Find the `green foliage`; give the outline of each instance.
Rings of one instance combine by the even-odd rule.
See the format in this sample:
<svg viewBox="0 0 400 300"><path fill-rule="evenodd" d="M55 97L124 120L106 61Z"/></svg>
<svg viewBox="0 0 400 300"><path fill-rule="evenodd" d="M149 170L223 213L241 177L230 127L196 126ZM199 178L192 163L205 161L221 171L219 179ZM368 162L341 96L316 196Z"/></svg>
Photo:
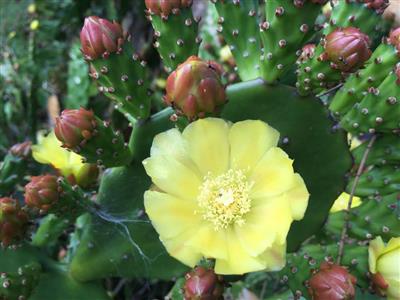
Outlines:
<svg viewBox="0 0 400 300"><path fill-rule="evenodd" d="M16 185L24 182L24 177L27 171L28 163L26 158L16 156L11 153L8 153L0 164L0 196L6 196L12 193L16 186Z"/></svg>

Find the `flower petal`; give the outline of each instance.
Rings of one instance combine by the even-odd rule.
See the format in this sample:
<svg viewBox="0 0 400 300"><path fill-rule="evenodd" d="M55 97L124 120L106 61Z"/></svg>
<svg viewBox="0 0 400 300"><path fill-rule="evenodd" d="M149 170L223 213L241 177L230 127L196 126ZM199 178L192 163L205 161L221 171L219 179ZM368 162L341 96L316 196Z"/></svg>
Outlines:
<svg viewBox="0 0 400 300"><path fill-rule="evenodd" d="M205 119L201 119L188 125L183 132L183 137L187 143L187 150L191 158L197 166L203 175L210 173L215 176L219 175L228 170L229 164L229 140L228 142L229 127L228 123L221 119L213 118L207 118Z"/></svg>
<svg viewBox="0 0 400 300"><path fill-rule="evenodd" d="M183 200L167 194L155 191L146 191L144 195L144 203L146 212L149 216L154 227L161 237L163 239L170 239L190 229L194 228L199 229L201 218L195 214L196 207L195 202Z"/></svg>
<svg viewBox="0 0 400 300"><path fill-rule="evenodd" d="M250 195L253 198L265 198L280 194L290 189L292 184L292 180L289 180L294 173L292 165L293 159L292 161L282 149L274 147L266 152L254 169L249 180L255 182Z"/></svg>
<svg viewBox="0 0 400 300"><path fill-rule="evenodd" d="M265 269L265 265L263 261L257 257L253 257L248 254L242 246L238 239L237 235L233 229L226 229L226 243L228 250L228 259L216 259L215 270L216 274L242 274L250 272L259 271Z"/></svg>
<svg viewBox="0 0 400 300"><path fill-rule="evenodd" d="M274 244L266 250L263 254L258 257L262 259L266 266L266 271L278 271L282 269L285 265L286 263L286 242L284 243L276 243Z"/></svg>
<svg viewBox="0 0 400 300"><path fill-rule="evenodd" d="M203 220L202 228L189 240L188 239L187 245L199 251L206 257L211 258L215 258L228 259L228 252L225 233L223 230L216 231L212 226L208 224Z"/></svg>
<svg viewBox="0 0 400 300"><path fill-rule="evenodd" d="M253 168L268 149L277 145L279 138L279 132L264 122L257 120L247 120L245 121L238 122L231 126L229 134L229 140L231 148L231 153L230 164L232 168L244 170L254 169Z"/></svg>
<svg viewBox="0 0 400 300"><path fill-rule="evenodd" d="M156 155L156 156L148 158L143 161L143 165L147 173L152 179L153 183L157 185L162 190L169 194L173 195L179 198L190 200L194 201L198 195L199 187L201 183L199 177L190 169L181 163L173 159L163 155Z"/></svg>
<svg viewBox="0 0 400 300"><path fill-rule="evenodd" d="M309 196L310 195L305 184L303 178L298 174L296 173L291 176L292 178L292 185L290 189L284 193L291 208L292 216L294 220L301 220L304 216L304 214L307 208Z"/></svg>
<svg viewBox="0 0 400 300"><path fill-rule="evenodd" d="M368 261L369 263L369 268L370 272L374 274L377 273L377 269L376 264L377 260L381 254L384 250L385 246L383 241L381 237L379 236L370 242L368 251L369 255Z"/></svg>
<svg viewBox="0 0 400 300"><path fill-rule="evenodd" d="M282 244L286 242L286 237L293 219L290 206L285 195L282 195L273 199L266 199L266 203L253 208L245 217L247 222L241 226L235 225L235 231L242 246L251 256L258 256L275 242Z"/></svg>
<svg viewBox="0 0 400 300"><path fill-rule="evenodd" d="M189 230L171 239L161 240L167 251L170 255L188 266L193 267L199 262L203 255L200 252L186 244L186 241L190 239L194 235L197 233L193 230Z"/></svg>

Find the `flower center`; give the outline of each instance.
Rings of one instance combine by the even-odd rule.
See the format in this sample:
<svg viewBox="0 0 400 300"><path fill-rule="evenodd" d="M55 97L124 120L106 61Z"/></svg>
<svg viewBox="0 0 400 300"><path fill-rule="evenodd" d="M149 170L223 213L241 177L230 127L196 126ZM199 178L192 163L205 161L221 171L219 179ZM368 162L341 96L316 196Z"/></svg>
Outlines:
<svg viewBox="0 0 400 300"><path fill-rule="evenodd" d="M242 170L230 170L216 177L212 177L210 173L206 175L200 189L200 193L197 199L203 218L213 223L215 230L219 230L225 228L234 223L240 225L245 223L244 215L250 211L251 201L249 197L249 193L253 183L248 181Z"/></svg>

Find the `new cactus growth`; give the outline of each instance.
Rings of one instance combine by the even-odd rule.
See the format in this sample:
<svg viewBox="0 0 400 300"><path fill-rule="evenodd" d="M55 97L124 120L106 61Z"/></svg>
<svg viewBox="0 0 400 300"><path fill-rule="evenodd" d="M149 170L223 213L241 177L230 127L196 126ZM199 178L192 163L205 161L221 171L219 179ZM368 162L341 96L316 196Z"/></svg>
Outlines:
<svg viewBox="0 0 400 300"><path fill-rule="evenodd" d="M261 58L263 78L268 82L273 82L282 77L291 68L297 57L296 55L301 47L314 32L314 22L321 9L321 5L327 1L314 1L298 0L292 1L278 0L276 1L266 1L265 6L266 16L266 20L260 24L260 31L263 47L263 54Z"/></svg>
<svg viewBox="0 0 400 300"><path fill-rule="evenodd" d="M342 115L352 108L353 105L361 101L368 92L370 90L376 89L390 72L396 63L400 62L400 57L399 50L400 44L399 40L400 32L400 27L391 32L390 37L383 39L382 43L375 49L368 61L366 61L364 68L349 76L346 81L343 87L337 92L330 105L330 109L337 115Z"/></svg>
<svg viewBox="0 0 400 300"><path fill-rule="evenodd" d="M63 144L63 146L85 157L86 161L90 163L96 163L101 166L110 167L117 166L129 163L131 159L131 152L120 133L114 132L108 123L102 121L94 115L92 111L81 108L78 110L64 110L56 120L55 133L57 137Z"/></svg>
<svg viewBox="0 0 400 300"><path fill-rule="evenodd" d="M150 99L148 96L148 89L147 76L144 68L145 62L141 61L138 54L132 46L129 38L123 32L121 25L115 22L112 23L107 20L92 16L85 19L85 23L81 31L80 36L83 54L90 65L90 71L89 75L95 80L98 85L99 91L103 93L108 97L116 102L116 107L133 123L135 118L140 119L147 118L150 111Z"/></svg>
<svg viewBox="0 0 400 300"><path fill-rule="evenodd" d="M207 114L215 113L218 108L226 102L225 88L221 81L221 77L222 67L215 62L211 61L203 61L195 56L191 56L172 73L169 76L167 80L165 102L175 108L178 114L182 114L191 119L199 117L203 117Z"/></svg>
<svg viewBox="0 0 400 300"><path fill-rule="evenodd" d="M223 299L224 285L222 277L215 274L213 269L209 269L202 266L196 267L190 272L185 275L185 283L183 288L184 298L186 300L219 300Z"/></svg>
<svg viewBox="0 0 400 300"><path fill-rule="evenodd" d="M18 268L17 272L0 272L0 299L9 300L20 300L29 299L30 295L37 285L39 281L41 273L42 267L37 262L33 262L22 266Z"/></svg>
<svg viewBox="0 0 400 300"><path fill-rule="evenodd" d="M29 218L27 213L22 209L17 200L10 198L6 197L4 198L0 198L0 241L3 246L7 246L14 242L18 241L24 236L27 226Z"/></svg>
<svg viewBox="0 0 400 300"><path fill-rule="evenodd" d="M201 42L201 38L197 36L197 24L199 20L194 18L191 10L192 0L174 0L170 1L160 0L146 0L147 14L149 19L152 23L156 40L155 45L163 61L164 65L169 72L174 69L188 57L192 55L197 55L198 47Z"/></svg>
<svg viewBox="0 0 400 300"><path fill-rule="evenodd" d="M357 280L353 275L349 274L346 268L335 264L323 261L319 267L319 270L314 272L308 283L309 287L309 292L312 300L323 300L327 299L336 300L351 300L355 298L355 287Z"/></svg>
<svg viewBox="0 0 400 300"><path fill-rule="evenodd" d="M306 60L302 61L298 61L299 67L297 71L298 77L296 85L299 89L300 94L316 93L326 88L330 88L344 79L347 73L353 72L363 65L366 60L370 57L371 53L369 48L370 44L368 36L355 27L346 27L336 29L327 35L316 48L313 56Z"/></svg>

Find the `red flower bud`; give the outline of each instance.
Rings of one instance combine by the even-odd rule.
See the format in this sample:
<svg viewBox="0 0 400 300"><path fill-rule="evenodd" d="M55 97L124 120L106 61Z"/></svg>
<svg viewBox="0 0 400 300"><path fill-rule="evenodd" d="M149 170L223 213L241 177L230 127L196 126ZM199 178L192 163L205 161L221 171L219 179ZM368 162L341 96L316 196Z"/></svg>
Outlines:
<svg viewBox="0 0 400 300"><path fill-rule="evenodd" d="M96 120L93 112L89 110L86 110L83 108L72 110L67 109L62 111L61 115L56 119L55 134L58 140L62 142L64 146L70 149L76 148L78 146L84 141L90 139L96 126Z"/></svg>
<svg viewBox="0 0 400 300"><path fill-rule="evenodd" d="M13 145L10 149L10 153L16 156L23 158L27 158L30 156L31 152L31 148L32 144L29 140L25 142Z"/></svg>
<svg viewBox="0 0 400 300"><path fill-rule="evenodd" d="M21 208L17 200L10 198L6 197L4 198L0 198L0 240L3 245L7 246L14 241L22 237L25 232L26 226L28 222L28 216Z"/></svg>
<svg viewBox="0 0 400 300"><path fill-rule="evenodd" d="M301 53L299 57L298 56L298 61L303 62L304 62L310 59L314 56L316 45L314 44L307 44L305 45L304 45L301 51Z"/></svg>
<svg viewBox="0 0 400 300"><path fill-rule="evenodd" d="M150 13L164 17L167 17L172 11L174 14L174 10L176 10L182 8L190 7L192 4L192 0L145 0L145 4L147 8Z"/></svg>
<svg viewBox="0 0 400 300"><path fill-rule="evenodd" d="M90 16L85 19L83 28L82 29L80 35L82 50L87 59L95 59L102 56L106 52L115 52L119 50L124 41L124 36L122 28L120 24L115 22L116 21L111 22L105 19L102 19L96 16Z"/></svg>
<svg viewBox="0 0 400 300"><path fill-rule="evenodd" d="M186 281L184 287L184 300L215 300L222 299L223 291L224 290L223 285L222 278L214 273L214 269L207 269L203 267L199 266L193 270L185 276Z"/></svg>
<svg viewBox="0 0 400 300"><path fill-rule="evenodd" d="M214 112L217 106L221 105L226 101L225 88L221 81L222 67L214 62L206 62L195 56L191 56L172 73L169 76L167 80L165 100L167 104L172 105L189 118L202 117L206 113L210 113Z"/></svg>
<svg viewBox="0 0 400 300"><path fill-rule="evenodd" d="M389 288L389 284L385 281L384 277L378 272L376 274L372 274L371 280L373 289L381 296L385 296L385 291Z"/></svg>
<svg viewBox="0 0 400 300"><path fill-rule="evenodd" d="M377 14L382 14L389 4L389 1L387 0L363 0L363 1L368 8L371 9L375 10Z"/></svg>
<svg viewBox="0 0 400 300"><path fill-rule="evenodd" d="M397 77L396 84L399 85L400 85L400 64L398 64L395 69L395 73Z"/></svg>
<svg viewBox="0 0 400 300"><path fill-rule="evenodd" d="M330 263L326 262L322 262L320 266L320 270L313 275L309 281L309 293L311 296L312 300L349 300L354 299L355 295L355 286L357 279L346 270L346 268Z"/></svg>
<svg viewBox="0 0 400 300"><path fill-rule="evenodd" d="M52 175L44 175L40 176L36 176L32 177L30 182L25 186L25 202L29 207L36 208L43 212L47 212L50 207L59 200L59 192L58 188L57 177Z"/></svg>
<svg viewBox="0 0 400 300"><path fill-rule="evenodd" d="M369 48L370 42L369 38L357 28L351 27L337 29L326 36L325 51L326 58L332 62L335 68L345 72L357 69L359 67L371 56L371 52Z"/></svg>
<svg viewBox="0 0 400 300"><path fill-rule="evenodd" d="M389 39L390 44L391 44L397 49L399 57L400 55L400 27L398 27L390 32Z"/></svg>

